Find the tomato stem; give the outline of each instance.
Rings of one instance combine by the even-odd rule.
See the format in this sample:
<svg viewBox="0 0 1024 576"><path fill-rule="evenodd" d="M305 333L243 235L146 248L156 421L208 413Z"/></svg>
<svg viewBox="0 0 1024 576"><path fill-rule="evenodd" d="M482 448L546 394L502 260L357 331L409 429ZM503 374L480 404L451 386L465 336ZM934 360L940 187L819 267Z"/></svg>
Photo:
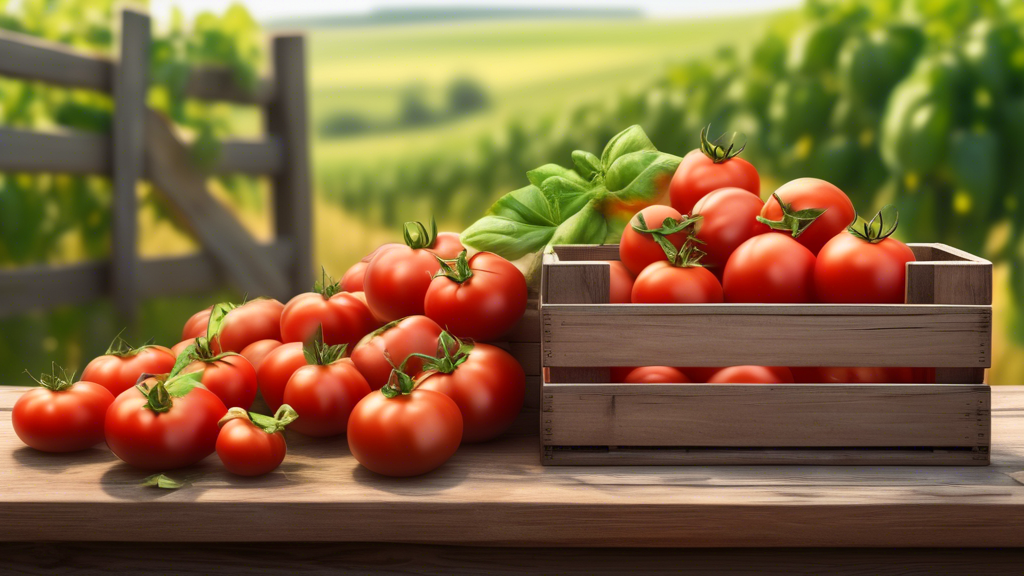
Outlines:
<svg viewBox="0 0 1024 576"><path fill-rule="evenodd" d="M433 372L451 374L462 364L467 360L474 347L474 343L469 340L460 339L447 331L442 331L438 339L438 347L435 356L419 353L412 353L409 357L416 357L424 360L423 372Z"/></svg>
<svg viewBox="0 0 1024 576"><path fill-rule="evenodd" d="M853 223L846 230L856 237L871 243L878 243L892 235L897 229L899 220L898 216L898 212L894 206L890 204L883 207L870 221L866 221L858 215Z"/></svg>
<svg viewBox="0 0 1024 576"><path fill-rule="evenodd" d="M317 326L316 330L310 338L303 343L303 353L305 358L309 364L325 366L333 363L343 358L347 350L347 344L333 345L327 345L323 339L323 324Z"/></svg>
<svg viewBox="0 0 1024 576"><path fill-rule="evenodd" d="M221 427L229 421L235 419L245 419L261 429L268 434L274 434L285 429L286 426L298 418L297 412L288 404L282 404L278 409L273 416L269 416L248 411L239 407L232 407L218 423Z"/></svg>
<svg viewBox="0 0 1024 576"><path fill-rule="evenodd" d="M322 265L321 269L322 275L321 279L315 282L314 285L313 291L322 295L325 300L329 299L335 295L343 291L340 283L327 274L325 269Z"/></svg>
<svg viewBox="0 0 1024 576"><path fill-rule="evenodd" d="M414 379L399 368L393 368L387 383L381 389L381 393L387 398L394 398L403 395L409 395L415 387L415 383Z"/></svg>
<svg viewBox="0 0 1024 576"><path fill-rule="evenodd" d="M65 369L53 362L51 362L51 374L41 373L38 379L26 370L25 373L35 382L42 387L55 392L60 392L71 388L74 382L74 372L69 376ZM58 369L60 373L58 376Z"/></svg>
<svg viewBox="0 0 1024 576"><path fill-rule="evenodd" d="M414 249L423 249L433 247L437 237L437 229L436 222L433 215L430 220L430 228L429 232L421 222L415 221L406 222L403 227L403 237L407 246Z"/></svg>
<svg viewBox="0 0 1024 576"><path fill-rule="evenodd" d="M786 231L790 232L793 238L797 238L819 217L827 211L827 208L812 208L795 211L792 208L791 204L784 202L776 191L772 196L779 204L783 214L782 218L778 220L769 220L761 216L756 217L757 221L767 225L772 229Z"/></svg>
<svg viewBox="0 0 1024 576"><path fill-rule="evenodd" d="M702 128L700 135L700 150L716 164L723 163L737 156L745 149L746 141L746 137L742 133L734 132L723 134L713 141L708 141L711 125L709 124L706 128Z"/></svg>
<svg viewBox="0 0 1024 576"><path fill-rule="evenodd" d="M131 346L122 336L125 330L125 327L115 337L104 354L111 355L123 358L134 356L143 350L154 346L154 339L152 338L144 344L137 347Z"/></svg>
<svg viewBox="0 0 1024 576"><path fill-rule="evenodd" d="M436 255L435 256L440 265L440 268L433 278L446 277L457 283L461 284L467 281L474 274L468 263L467 255L468 251L464 249L456 259L446 260Z"/></svg>

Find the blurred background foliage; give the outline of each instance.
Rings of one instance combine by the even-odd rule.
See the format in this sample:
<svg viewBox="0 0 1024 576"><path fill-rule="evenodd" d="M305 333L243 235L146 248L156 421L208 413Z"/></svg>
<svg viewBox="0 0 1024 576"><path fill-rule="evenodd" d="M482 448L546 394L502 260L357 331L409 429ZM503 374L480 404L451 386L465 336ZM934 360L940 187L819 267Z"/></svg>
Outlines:
<svg viewBox="0 0 1024 576"><path fill-rule="evenodd" d="M600 150L606 140L629 124L641 124L660 150L680 155L696 147L700 128L710 122L715 131L741 130L749 140L744 156L762 172L764 198L783 181L807 175L830 180L845 190L863 214L891 201L899 206L903 240L948 243L996 261L996 305L992 383L1024 383L1024 197L1024 2L1003 0L807 0L799 10L718 18L650 19L624 12L581 19L516 17L448 23L429 14L375 26L320 25L308 30L318 258L336 276L376 245L395 238L401 221L436 215L443 228L459 230L476 219L499 195L525 184L525 171L547 162L567 164L573 149ZM230 66L241 82L251 82L265 69L264 37L244 8L236 5L221 15L204 13L188 23L178 14L155 31L150 104L170 115L194 140L193 149L199 162L214 157L219 136L260 134L259 114L237 106L205 104L182 98L183 67L195 62ZM109 184L105 179L7 174L0 185L0 266L100 258L107 252ZM0 320L0 383L24 383L15 375L27 366L37 371L54 355L71 368L80 367L118 330L107 303ZM115 44L113 2L106 0L25 0L10 6L0 0L0 26L108 54ZM109 129L111 104L104 96L0 78L0 124L39 129L58 127L103 131ZM185 318L195 309L233 295L228 292L202 297L146 302L137 333L172 345ZM157 196L140 189L143 202L141 254L191 251L195 244L174 224ZM266 184L248 178L224 178L212 184L258 236L269 233Z"/></svg>

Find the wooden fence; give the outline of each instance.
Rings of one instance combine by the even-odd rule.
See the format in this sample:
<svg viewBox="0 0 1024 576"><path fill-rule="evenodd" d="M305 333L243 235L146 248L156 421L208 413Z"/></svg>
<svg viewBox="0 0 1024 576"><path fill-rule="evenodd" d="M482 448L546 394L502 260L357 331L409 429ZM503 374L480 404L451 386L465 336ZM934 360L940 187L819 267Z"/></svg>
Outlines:
<svg viewBox="0 0 1024 576"><path fill-rule="evenodd" d="M130 319L140 298L207 292L227 282L246 293L284 299L307 289L312 279L311 206L307 126L304 38L296 35L276 36L272 43L272 79L261 79L253 92L237 86L229 69L192 68L186 87L188 97L261 106L266 124L265 139L222 141L220 154L212 167L201 171L191 162L187 146L178 138L169 120L146 106L151 25L147 14L125 9L122 13L121 42L117 61L71 51L63 46L0 30L0 75L110 93L114 102L113 129L109 135L67 131L44 133L0 127L0 171L107 175L113 180L111 259L59 267L35 266L0 271L0 317L31 309L86 302L110 295L119 313ZM147 178L169 202L203 248L199 254L184 257L140 260L136 254L137 226L136 184ZM269 244L258 243L226 208L210 195L205 182L210 174L227 173L266 175L272 179L275 240Z"/></svg>

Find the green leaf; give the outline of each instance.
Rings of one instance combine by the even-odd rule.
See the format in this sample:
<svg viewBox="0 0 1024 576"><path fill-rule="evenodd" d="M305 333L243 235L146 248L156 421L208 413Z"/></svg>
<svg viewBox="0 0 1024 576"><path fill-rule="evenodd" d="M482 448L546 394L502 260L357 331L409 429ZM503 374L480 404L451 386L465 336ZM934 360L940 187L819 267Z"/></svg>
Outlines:
<svg viewBox="0 0 1024 576"><path fill-rule="evenodd" d="M643 151L625 155L616 160L608 170L605 177L605 186L619 200L627 202L653 202L664 193L681 160L678 156L654 151Z"/></svg>
<svg viewBox="0 0 1024 576"><path fill-rule="evenodd" d="M197 387L202 387L202 381L203 371L198 371L182 374L168 380L164 385L168 394L172 397L183 397Z"/></svg>
<svg viewBox="0 0 1024 576"><path fill-rule="evenodd" d="M223 302L217 304L212 308L208 323L206 336L211 343L219 339L220 334L223 328L228 314L238 306L229 302Z"/></svg>
<svg viewBox="0 0 1024 576"><path fill-rule="evenodd" d="M557 164L546 164L538 168L528 171L526 175L530 183L539 188L545 180L554 177L561 177L569 180L573 180L582 185L586 185L588 179L570 168L566 168ZM574 156L580 151L572 153Z"/></svg>
<svg viewBox="0 0 1024 576"><path fill-rule="evenodd" d="M163 489L177 489L183 487L185 484L170 477L161 472L147 477L141 482L141 486L146 487L155 487Z"/></svg>
<svg viewBox="0 0 1024 576"><path fill-rule="evenodd" d="M605 237L607 230L607 222L600 208L600 201L596 199L590 201L586 206L559 226L549 242L550 246L565 244L596 244L601 242Z"/></svg>
<svg viewBox="0 0 1024 576"><path fill-rule="evenodd" d="M606 172L610 169L614 162L624 155L641 151L658 151L639 125L633 125L616 135L606 144L601 157L601 163Z"/></svg>
<svg viewBox="0 0 1024 576"><path fill-rule="evenodd" d="M561 222L557 217L557 209L552 206L548 199L539 187L531 185L511 192L502 197L487 211L486 215L509 219L532 225L546 225L553 226Z"/></svg>
<svg viewBox="0 0 1024 576"><path fill-rule="evenodd" d="M603 174L603 169L600 158L589 152L578 150L572 153L572 159L576 167L576 171L586 180L591 181L596 177Z"/></svg>

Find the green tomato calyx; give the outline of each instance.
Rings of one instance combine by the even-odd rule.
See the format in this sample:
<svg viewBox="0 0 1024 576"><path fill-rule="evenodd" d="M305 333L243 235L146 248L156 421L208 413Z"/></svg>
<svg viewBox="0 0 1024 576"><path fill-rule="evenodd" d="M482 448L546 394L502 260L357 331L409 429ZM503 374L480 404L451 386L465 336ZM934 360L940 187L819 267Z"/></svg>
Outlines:
<svg viewBox="0 0 1024 576"><path fill-rule="evenodd" d="M702 215L690 216L683 215L679 220L666 218L660 228L649 229L642 213L637 213L638 224L632 226L635 231L644 234L650 234L662 249L668 260L673 266L682 267L700 266L699 261L706 253L695 245L705 243L694 237L692 232L703 219ZM687 231L687 238L682 247L677 250L667 236L677 233Z"/></svg>
<svg viewBox="0 0 1024 576"><path fill-rule="evenodd" d="M783 215L781 219L777 220L769 220L760 216L755 217L757 221L767 225L772 229L786 231L790 232L793 238L797 238L819 217L827 211L827 208L812 208L795 211L792 208L791 204L784 202L777 192L772 194L772 198L778 202L781 208Z"/></svg>
<svg viewBox="0 0 1024 576"><path fill-rule="evenodd" d="M322 276L320 280L316 281L314 284L313 292L321 294L325 300L329 299L335 295L343 291L340 283L327 274L325 268L321 267Z"/></svg>
<svg viewBox="0 0 1024 576"><path fill-rule="evenodd" d="M700 150L716 164L723 163L737 156L744 150L746 143L746 136L738 132L725 133L721 135L713 141L709 141L709 136L711 127L710 124L701 130L700 137Z"/></svg>
<svg viewBox="0 0 1024 576"><path fill-rule="evenodd" d="M105 353L107 355L111 355L123 358L134 356L147 348L153 347L154 338L152 338L141 346L134 347L127 342L122 336L125 329L121 329L123 330L117 334L108 347Z"/></svg>
<svg viewBox="0 0 1024 576"><path fill-rule="evenodd" d="M41 373L38 379L26 370L25 373L35 382L40 386L50 391L59 392L67 390L73 386L75 373L73 372L69 375L63 367L59 366L53 361L51 364L51 373Z"/></svg>
<svg viewBox="0 0 1024 576"><path fill-rule="evenodd" d="M892 235L896 230L898 226L898 212L894 205L889 204L885 206L869 221L865 221L859 214L855 219L854 223L847 228L847 231L856 237L871 243L878 243Z"/></svg>
<svg viewBox="0 0 1024 576"><path fill-rule="evenodd" d="M461 284L468 280L473 276L473 272L468 263L467 250L463 250L456 259L447 260L435 255L440 265L440 269L435 273L434 278L441 277L446 277L455 282Z"/></svg>
<svg viewBox="0 0 1024 576"><path fill-rule="evenodd" d="M247 411L239 407L232 407L218 423L221 427L229 421L235 419L245 419L268 434L274 434L285 429L285 427L298 418L297 412L288 404L282 404L278 409L273 416L270 416Z"/></svg>
<svg viewBox="0 0 1024 576"><path fill-rule="evenodd" d="M318 325L316 330L311 337L303 343L303 353L306 360L310 365L315 365L326 366L344 358L347 348L347 344L333 345L328 345L324 342L322 325Z"/></svg>
<svg viewBox="0 0 1024 576"><path fill-rule="evenodd" d="M438 339L438 345L435 356L419 353L412 353L403 364L407 363L409 358L416 357L424 360L422 373L436 373L451 374L468 359L474 347L474 343L470 340L463 340L446 331L442 331Z"/></svg>
<svg viewBox="0 0 1024 576"><path fill-rule="evenodd" d="M381 389L381 393L387 398L394 398L411 393L415 387L415 381L412 376L408 375L400 368L394 367L390 375L388 382Z"/></svg>
<svg viewBox="0 0 1024 576"><path fill-rule="evenodd" d="M414 249L422 249L431 248L435 243L437 236L437 228L435 219L431 216L429 232L423 223L417 221L413 222L406 222L403 227L403 237L407 246Z"/></svg>

